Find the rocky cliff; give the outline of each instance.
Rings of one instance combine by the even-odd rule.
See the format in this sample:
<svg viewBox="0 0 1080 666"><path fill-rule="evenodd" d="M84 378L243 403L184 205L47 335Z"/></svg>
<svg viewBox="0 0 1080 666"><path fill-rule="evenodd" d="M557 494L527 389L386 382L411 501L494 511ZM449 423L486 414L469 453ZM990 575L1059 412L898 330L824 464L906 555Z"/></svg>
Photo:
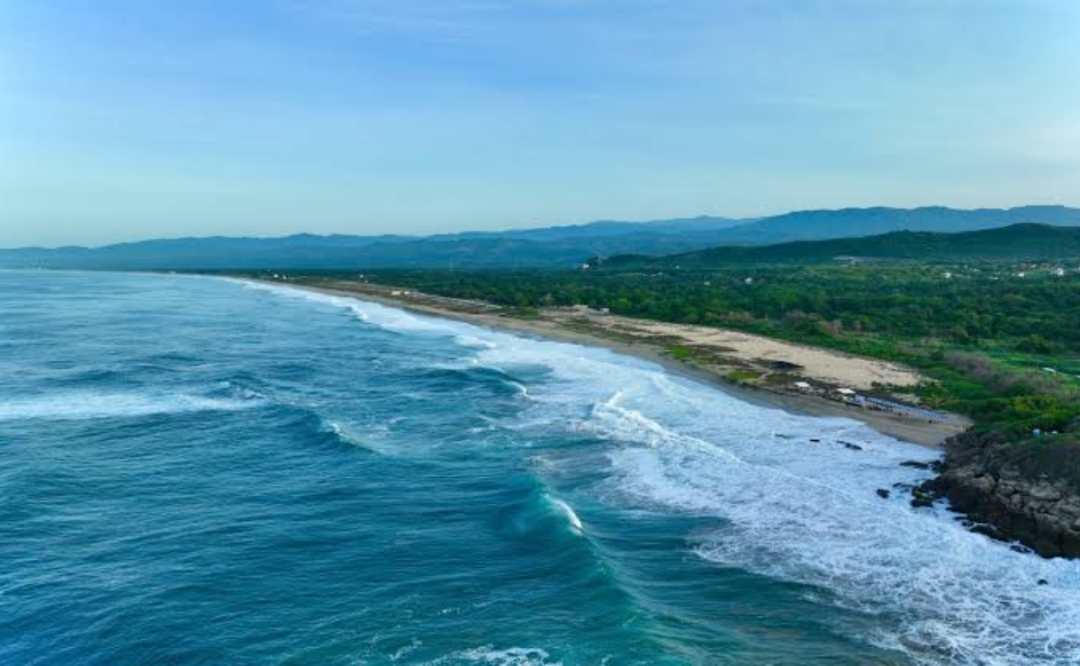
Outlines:
<svg viewBox="0 0 1080 666"><path fill-rule="evenodd" d="M913 502L925 501L928 495L947 498L954 510L967 514L974 521L985 524L976 528L999 539L1020 541L1045 557L1080 557L1080 488L1066 475L1048 473L1016 456L1017 447L1001 435L967 432L946 441L946 458L940 468L939 476L927 482L915 492ZM1073 455L1076 451L1069 449L1066 454Z"/></svg>

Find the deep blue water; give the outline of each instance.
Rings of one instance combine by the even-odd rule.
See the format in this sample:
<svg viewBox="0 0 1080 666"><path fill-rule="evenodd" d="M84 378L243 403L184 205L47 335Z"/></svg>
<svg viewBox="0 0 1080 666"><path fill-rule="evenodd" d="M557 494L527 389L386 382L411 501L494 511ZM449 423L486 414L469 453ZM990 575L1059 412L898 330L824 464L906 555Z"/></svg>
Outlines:
<svg viewBox="0 0 1080 666"><path fill-rule="evenodd" d="M923 473L897 463L934 458L933 452L887 438L849 420L804 417L764 408L605 351L512 336L351 300L199 277L0 271L0 664L1001 664L1080 664L1080 571L1075 563L1043 560L965 532L944 509L914 510L901 490L883 501L875 489L918 481Z"/></svg>

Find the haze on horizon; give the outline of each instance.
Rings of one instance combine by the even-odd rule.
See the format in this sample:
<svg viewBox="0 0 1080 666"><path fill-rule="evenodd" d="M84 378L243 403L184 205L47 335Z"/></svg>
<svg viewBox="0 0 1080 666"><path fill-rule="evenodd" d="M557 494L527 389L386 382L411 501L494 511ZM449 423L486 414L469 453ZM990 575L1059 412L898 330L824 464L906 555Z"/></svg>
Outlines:
<svg viewBox="0 0 1080 666"><path fill-rule="evenodd" d="M705 214L753 216L800 208L940 204L964 208L1076 203L1080 185L1080 4L1069 0L911 1L899 2L753 0L607 3L591 0L452 1L374 0L148 3L122 0L70 1L0 5L0 246L90 244L164 236L314 233L431 233L533 226L603 219L646 219Z"/></svg>

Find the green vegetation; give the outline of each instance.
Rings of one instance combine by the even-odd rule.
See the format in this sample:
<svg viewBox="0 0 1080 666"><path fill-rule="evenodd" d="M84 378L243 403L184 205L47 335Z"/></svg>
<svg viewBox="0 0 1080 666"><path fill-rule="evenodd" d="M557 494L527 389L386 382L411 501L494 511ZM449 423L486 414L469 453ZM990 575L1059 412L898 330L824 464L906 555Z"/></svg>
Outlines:
<svg viewBox="0 0 1080 666"><path fill-rule="evenodd" d="M667 348L668 355L677 360L684 361L692 359L694 355L693 349L683 345L673 345Z"/></svg>
<svg viewBox="0 0 1080 666"><path fill-rule="evenodd" d="M739 384L750 382L757 379L761 376L761 373L749 370L735 370L728 373L727 377L731 382Z"/></svg>

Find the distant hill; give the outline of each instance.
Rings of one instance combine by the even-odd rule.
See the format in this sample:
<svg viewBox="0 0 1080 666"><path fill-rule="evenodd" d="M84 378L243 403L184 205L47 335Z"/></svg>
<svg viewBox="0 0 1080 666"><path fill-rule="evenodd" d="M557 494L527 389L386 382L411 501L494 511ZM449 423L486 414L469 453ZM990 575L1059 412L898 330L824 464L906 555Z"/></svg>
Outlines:
<svg viewBox="0 0 1080 666"><path fill-rule="evenodd" d="M871 236L898 230L956 232L995 228L1020 223L1080 226L1080 209L1057 206L1030 206L1010 209L959 210L940 207L910 209L880 208L801 211L758 219L742 220L707 216L643 222L602 221L585 224L496 232L470 232L422 237L394 235L370 236L302 234L277 238L217 237L148 240L93 248L77 247L0 249L0 267L34 267L139 270L168 269L298 269L437 268L571 267L591 257L630 254L657 256L689 252L715 246L767 245L795 240L814 240Z"/></svg>
<svg viewBox="0 0 1080 666"><path fill-rule="evenodd" d="M393 236L297 235L275 238L214 237L153 240L117 244L96 248L81 247L0 249L0 267L27 267L139 270L170 269L223 269L248 268L336 269L403 267L460 267L464 268L570 266L579 264L591 256L627 253L671 254L716 245L719 233L741 222L724 218L701 217L640 223L620 222L599 222L591 224L505 232L472 232L424 237Z"/></svg>
<svg viewBox="0 0 1080 666"><path fill-rule="evenodd" d="M744 224L753 223L756 219L737 219L702 215L691 218L680 218L640 222L614 221L596 221L583 224L555 226L539 228L498 232L474 232L429 236L427 240L465 240L510 238L540 242L581 238L599 238L628 235L653 234L713 234Z"/></svg>
<svg viewBox="0 0 1080 666"><path fill-rule="evenodd" d="M898 231L875 236L815 241L799 241L763 246L725 246L661 257L634 255L616 256L606 260L591 260L591 264L607 268L623 269L641 267L686 268L706 268L745 264L807 264L829 262L839 259L939 261L985 259L1012 260L1041 260L1080 258L1080 228L1032 224L1017 224L988 230L953 233Z"/></svg>
<svg viewBox="0 0 1080 666"><path fill-rule="evenodd" d="M986 209L962 210L943 207L924 207L909 209L879 207L797 211L760 219L719 233L720 245L761 245L800 240L816 240L870 236L905 230L914 231L958 232L995 228L1021 223L1034 223L1061 226L1080 226L1080 209L1057 206L1026 206L1007 209Z"/></svg>

